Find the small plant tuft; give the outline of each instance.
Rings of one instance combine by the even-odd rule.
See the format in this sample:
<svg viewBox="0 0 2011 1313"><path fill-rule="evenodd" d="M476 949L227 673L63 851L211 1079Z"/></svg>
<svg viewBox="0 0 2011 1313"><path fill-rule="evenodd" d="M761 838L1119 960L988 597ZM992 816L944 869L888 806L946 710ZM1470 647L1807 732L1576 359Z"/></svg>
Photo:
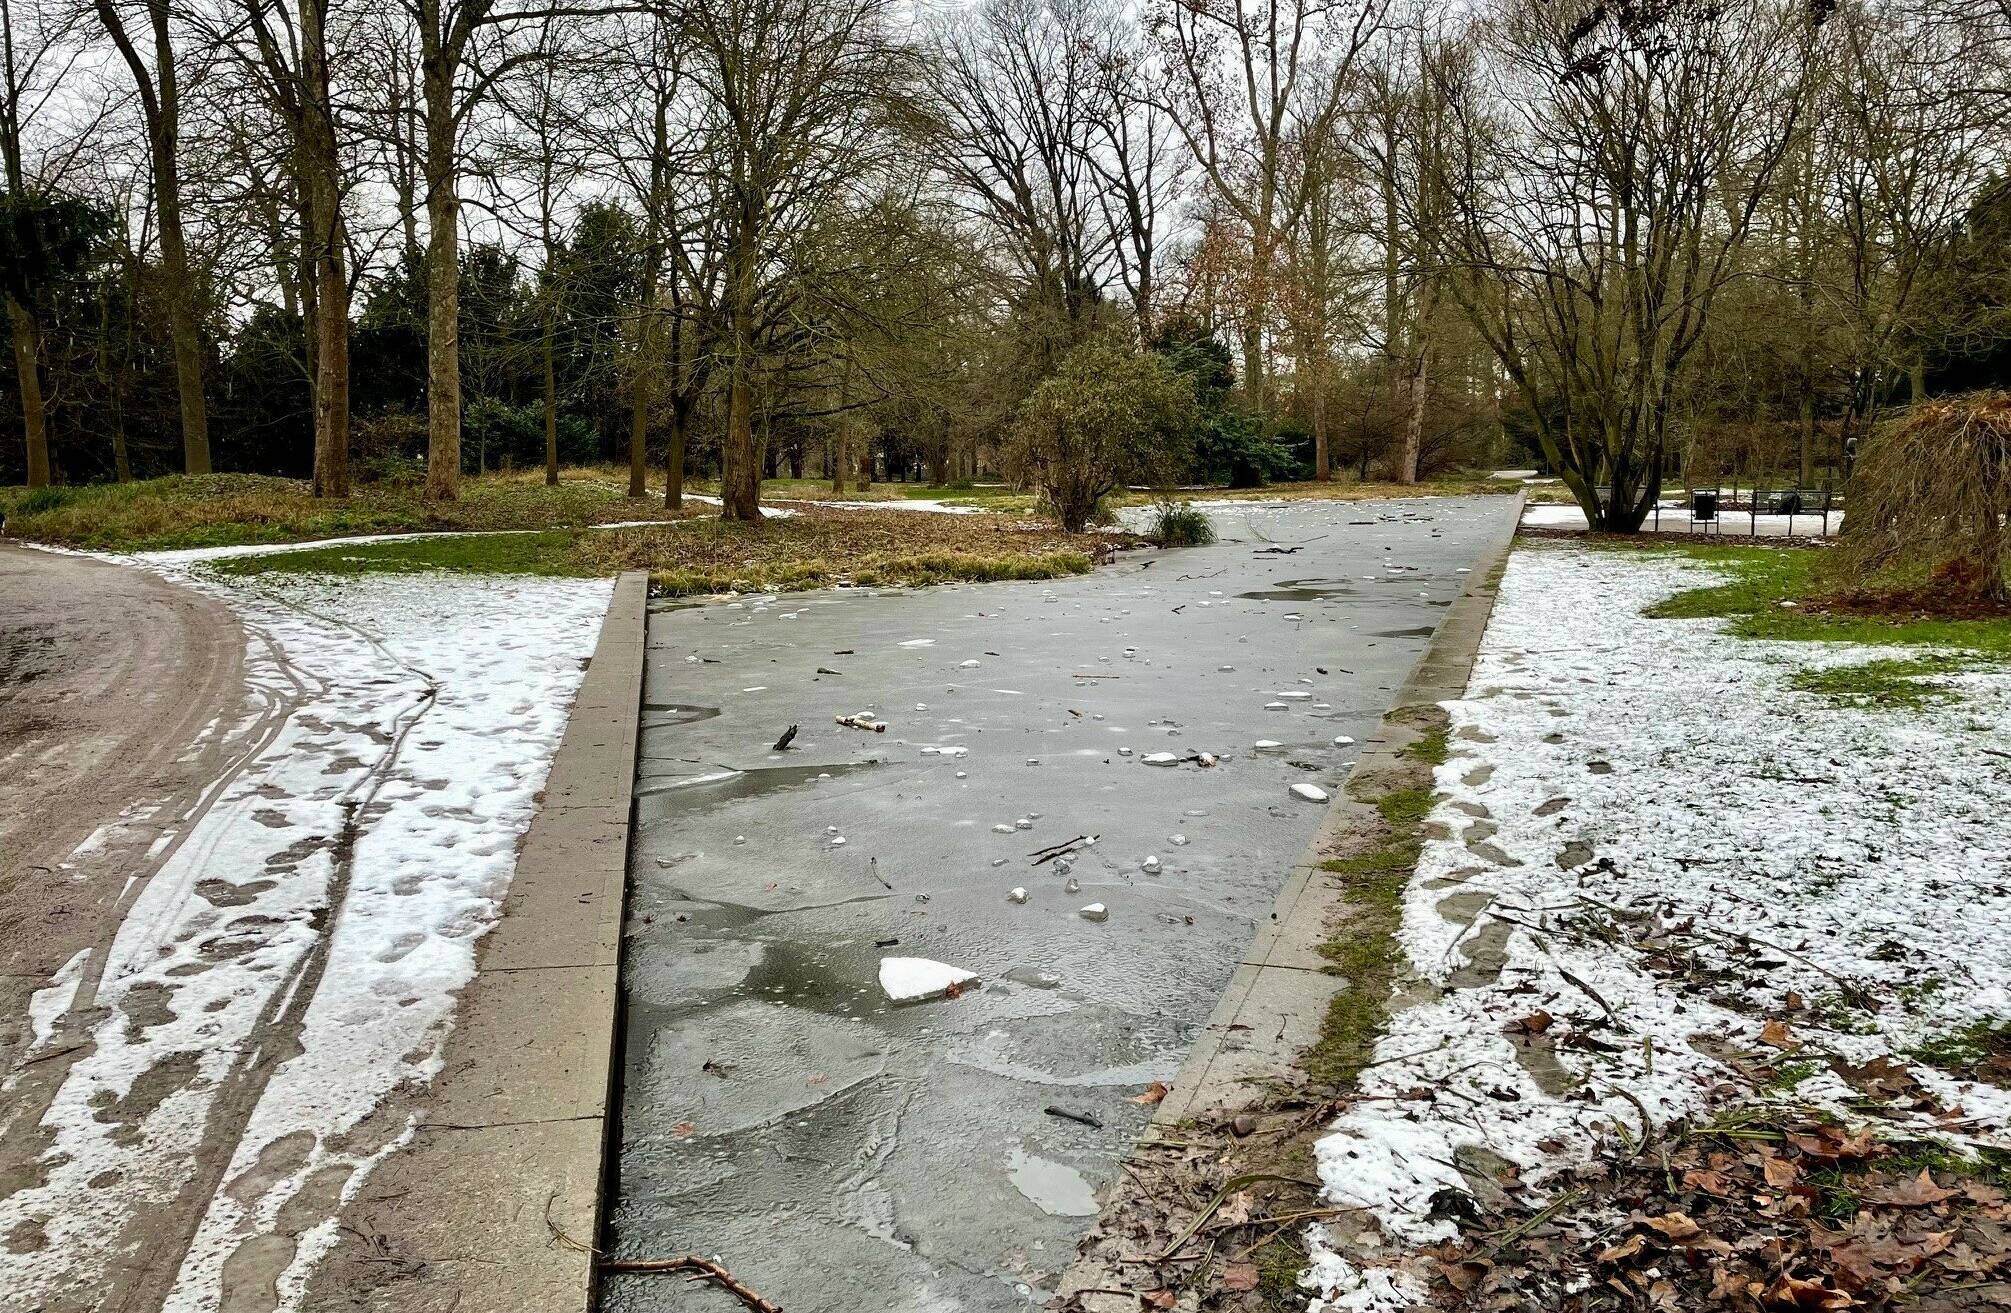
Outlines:
<svg viewBox="0 0 2011 1313"><path fill-rule="evenodd" d="M1168 499L1159 503L1147 536L1158 546L1164 548L1199 546L1213 543L1217 537L1209 517L1190 503Z"/></svg>

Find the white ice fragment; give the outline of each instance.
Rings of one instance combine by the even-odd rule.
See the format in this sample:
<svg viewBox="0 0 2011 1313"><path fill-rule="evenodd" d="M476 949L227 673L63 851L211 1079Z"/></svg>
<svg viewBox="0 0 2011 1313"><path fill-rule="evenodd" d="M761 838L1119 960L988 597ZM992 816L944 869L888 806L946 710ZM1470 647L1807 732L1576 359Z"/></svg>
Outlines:
<svg viewBox="0 0 2011 1313"><path fill-rule="evenodd" d="M1199 765L1205 768L1213 767L1218 764L1219 758L1213 753L1204 752L1197 754L1196 759Z"/></svg>
<svg viewBox="0 0 2011 1313"><path fill-rule="evenodd" d="M1288 704L1281 701L1274 701L1265 704L1264 710L1275 711L1288 710Z"/></svg>
<svg viewBox="0 0 2011 1313"><path fill-rule="evenodd" d="M1014 826L1003 823L996 823L992 828L992 832L1000 834L1010 834L1014 832Z"/></svg>
<svg viewBox="0 0 2011 1313"><path fill-rule="evenodd" d="M1312 696L1310 692L1302 690L1281 691L1276 695L1280 698L1288 700L1309 700Z"/></svg>
<svg viewBox="0 0 2011 1313"><path fill-rule="evenodd" d="M743 835L736 835L733 842L737 845L745 844L747 838Z"/></svg>
<svg viewBox="0 0 2011 1313"><path fill-rule="evenodd" d="M957 771L955 774L955 778L959 779L963 779L967 778L967 772L963 771Z"/></svg>
<svg viewBox="0 0 2011 1313"><path fill-rule="evenodd" d="M1108 911L1104 904L1097 902L1085 906L1079 909L1079 913L1084 919L1094 922L1102 922L1108 920Z"/></svg>
<svg viewBox="0 0 2011 1313"><path fill-rule="evenodd" d="M835 825L827 826L827 834L835 835L839 833L839 828Z"/></svg>
<svg viewBox="0 0 2011 1313"><path fill-rule="evenodd" d="M1253 744L1253 748L1257 750L1262 750L1275 749L1284 746L1280 741L1265 739L1260 739Z"/></svg>
<svg viewBox="0 0 2011 1313"><path fill-rule="evenodd" d="M1033 826L1033 822L1030 818L1022 817L1016 819L1013 825L1013 829L1018 830L1030 830Z"/></svg>
<svg viewBox="0 0 2011 1313"><path fill-rule="evenodd" d="M991 866L995 868L1001 867L1006 864L1007 859L1001 857L992 859Z"/></svg>
<svg viewBox="0 0 2011 1313"><path fill-rule="evenodd" d="M1295 796L1308 802L1323 803L1329 800L1329 796L1326 791L1314 785L1302 782L1292 785L1290 791Z"/></svg>
<svg viewBox="0 0 2011 1313"><path fill-rule="evenodd" d="M919 648L933 646L935 639L911 639L900 642L899 646L903 648Z"/></svg>
<svg viewBox="0 0 2011 1313"><path fill-rule="evenodd" d="M840 835L830 838L830 846L836 847L845 845L847 841L844 836Z"/></svg>
<svg viewBox="0 0 2011 1313"><path fill-rule="evenodd" d="M1064 887L1066 893L1072 894L1079 893L1081 888L1080 883L1077 879L1071 877L1066 880Z"/></svg>
<svg viewBox="0 0 2011 1313"><path fill-rule="evenodd" d="M1027 902L1029 897L1028 891L1023 887L1015 887L1008 894L1009 901L1016 904L1023 904Z"/></svg>
<svg viewBox="0 0 2011 1313"><path fill-rule="evenodd" d="M938 996L951 988L978 979L974 973L930 959L906 957L886 957L881 960L878 983L893 1002L906 1002Z"/></svg>
<svg viewBox="0 0 2011 1313"><path fill-rule="evenodd" d="M980 667L980 662L975 659L969 659L960 663L960 668L969 669Z"/></svg>
<svg viewBox="0 0 2011 1313"><path fill-rule="evenodd" d="M1236 669L1233 665L1225 664L1218 667L1218 671L1223 672L1232 672Z"/></svg>
<svg viewBox="0 0 2011 1313"><path fill-rule="evenodd" d="M923 703L918 703L914 705L914 710L918 712L926 712L928 709L927 704Z"/></svg>
<svg viewBox="0 0 2011 1313"><path fill-rule="evenodd" d="M1186 846L1189 842L1189 838L1181 833L1169 836L1168 842L1174 846Z"/></svg>
<svg viewBox="0 0 2011 1313"><path fill-rule="evenodd" d="M1334 738L1333 743L1336 745L1344 746L1354 744L1356 741L1353 737L1345 735L1341 735Z"/></svg>
<svg viewBox="0 0 2011 1313"><path fill-rule="evenodd" d="M1133 750L1127 747L1121 747L1117 749L1118 755L1128 757L1132 755Z"/></svg>
<svg viewBox="0 0 2011 1313"><path fill-rule="evenodd" d="M1147 754L1139 760L1144 764L1165 767L1176 765L1181 759L1178 755L1170 752L1156 752ZM1120 752L1126 751L1120 748Z"/></svg>
<svg viewBox="0 0 2011 1313"><path fill-rule="evenodd" d="M1145 857L1141 863L1141 869L1149 873L1157 873L1161 867L1160 859L1155 855Z"/></svg>
<svg viewBox="0 0 2011 1313"><path fill-rule="evenodd" d="M1055 867L1057 873L1065 875L1069 873L1072 869L1072 862L1068 857L1063 857L1056 860Z"/></svg>

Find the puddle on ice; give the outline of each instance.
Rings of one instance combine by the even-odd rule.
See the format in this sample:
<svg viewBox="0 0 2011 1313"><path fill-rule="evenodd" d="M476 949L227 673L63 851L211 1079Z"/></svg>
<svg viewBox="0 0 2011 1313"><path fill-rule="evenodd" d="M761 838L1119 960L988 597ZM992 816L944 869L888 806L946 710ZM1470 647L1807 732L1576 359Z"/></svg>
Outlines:
<svg viewBox="0 0 2011 1313"><path fill-rule="evenodd" d="M1095 1216L1098 1211L1094 1192L1088 1181L1079 1172L1065 1164L1015 1149L1010 1152L1008 1171L1013 1187L1049 1216L1072 1217Z"/></svg>
<svg viewBox="0 0 2011 1313"><path fill-rule="evenodd" d="M1273 588L1237 593L1237 597L1245 599L1297 602L1321 601L1329 598L1351 596L1356 591L1351 582L1345 579L1314 579L1280 580Z"/></svg>

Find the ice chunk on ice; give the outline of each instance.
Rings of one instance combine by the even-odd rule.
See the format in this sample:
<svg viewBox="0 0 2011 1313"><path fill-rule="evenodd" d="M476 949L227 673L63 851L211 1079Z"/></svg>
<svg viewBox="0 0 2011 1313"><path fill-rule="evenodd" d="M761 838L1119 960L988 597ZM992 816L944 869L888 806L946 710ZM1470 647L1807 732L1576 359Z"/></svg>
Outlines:
<svg viewBox="0 0 2011 1313"><path fill-rule="evenodd" d="M930 959L907 957L883 957L879 969L879 984L893 1002L903 1002L934 997L949 989L978 979L975 973Z"/></svg>

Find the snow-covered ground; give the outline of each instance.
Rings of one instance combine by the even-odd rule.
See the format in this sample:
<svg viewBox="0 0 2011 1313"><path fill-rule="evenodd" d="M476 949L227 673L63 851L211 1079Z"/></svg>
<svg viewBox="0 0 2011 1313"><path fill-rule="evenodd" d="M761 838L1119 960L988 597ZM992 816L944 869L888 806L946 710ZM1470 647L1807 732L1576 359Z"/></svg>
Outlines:
<svg viewBox="0 0 2011 1313"><path fill-rule="evenodd" d="M1353 1103L1317 1146L1318 1165L1331 1200L1373 1216L1383 1249L1358 1215L1312 1234L1320 1309L1396 1310L1422 1292L1401 1251L1451 1234L1450 1224L1426 1216L1435 1190L1464 1187L1454 1160L1483 1149L1518 1165L1527 1184L1586 1157L1602 1129L1665 1122L1752 1088L1732 1064L1738 1054L1835 1053L1857 1063L1979 1019L2011 1015L2011 780L2011 673L1989 669L1948 677L1960 700L1909 711L1842 711L1788 684L1793 671L1894 657L1895 649L1734 639L1711 620L1645 620L1643 606L1717 577L1700 563L1543 545L1513 554L1465 699L1450 704L1453 755L1437 772L1436 826L1407 894L1400 937L1422 999L1397 1012ZM1916 1075L1969 1120L1931 1128L2003 1145L2011 1095L1916 1068ZM1708 989L1682 990L1633 943L1645 935L1717 975ZM1795 1095L1840 1106L1851 1092L1816 1061ZM1861 988L1877 1001L1875 1012L1849 1006L1843 996ZM1540 1045L1517 1038L1527 1019L1543 1034Z"/></svg>
<svg viewBox="0 0 2011 1313"><path fill-rule="evenodd" d="M37 1182L0 1200L0 1236L30 1229L43 1241L28 1252L0 1246L0 1289L29 1302L92 1289L148 1239L130 1223L172 1205L201 1215L167 1309L196 1313L217 1308L228 1263L240 1274L273 1273L284 1309L334 1237L333 1210L408 1130L403 1117L373 1116L393 1091L431 1078L459 989L473 977L476 940L494 921L611 593L608 581L452 575L222 578L200 568L224 549L129 558L224 600L248 633L246 723L263 725L257 745L180 834L173 852L131 900L106 960L75 964L36 997L36 1034L54 1037L84 982L92 1005L88 1052L75 1062L42 1124L48 1145Z"/></svg>

